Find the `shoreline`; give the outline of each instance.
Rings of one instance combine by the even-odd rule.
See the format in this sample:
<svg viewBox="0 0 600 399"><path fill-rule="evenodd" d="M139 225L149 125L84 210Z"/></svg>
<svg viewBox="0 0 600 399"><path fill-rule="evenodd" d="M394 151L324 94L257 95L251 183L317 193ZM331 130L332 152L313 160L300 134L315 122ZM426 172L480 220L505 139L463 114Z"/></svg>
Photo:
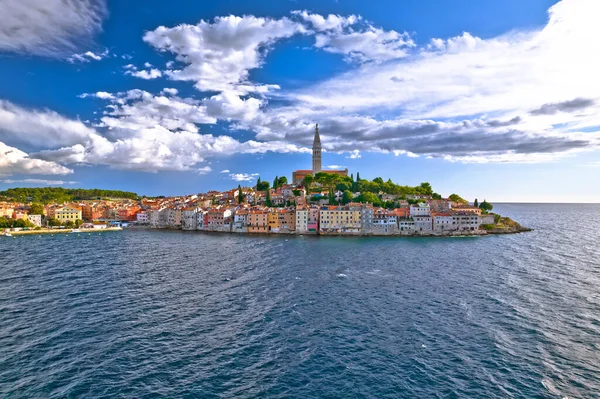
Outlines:
<svg viewBox="0 0 600 399"><path fill-rule="evenodd" d="M228 234L250 236L286 236L333 237L473 237L497 235L517 234L534 231L528 228L512 229L500 229L487 231L485 230L454 232L414 234L385 233L381 234L374 232L364 234L360 233L297 233L292 231L282 232L255 232L257 233L216 230L206 230L202 229L190 230L172 227L133 226L128 228L130 230L140 230L175 231L195 233L205 233Z"/></svg>
<svg viewBox="0 0 600 399"><path fill-rule="evenodd" d="M102 232L121 231L124 229L120 227L109 227L111 228L95 229L78 229L81 231L73 233L73 229L51 229L31 230L11 231L9 232L13 237L17 235L33 235L46 234L44 235L52 234L66 234L89 233L96 232L100 233Z"/></svg>

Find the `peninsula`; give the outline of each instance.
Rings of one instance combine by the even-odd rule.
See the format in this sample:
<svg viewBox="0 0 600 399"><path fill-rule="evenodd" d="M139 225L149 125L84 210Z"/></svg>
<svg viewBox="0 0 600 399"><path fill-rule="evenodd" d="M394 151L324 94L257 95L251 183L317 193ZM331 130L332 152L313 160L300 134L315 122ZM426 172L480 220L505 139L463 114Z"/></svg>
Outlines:
<svg viewBox="0 0 600 399"><path fill-rule="evenodd" d="M0 229L25 231L42 227L100 229L120 226L125 223L153 228L256 234L295 234L365 236L446 236L520 233L529 230L508 218L492 213L493 205L484 200L480 204L476 198L472 204L455 193L445 198L434 191L427 181L415 187L399 185L379 177L369 180L344 170L321 170L321 143L317 124L314 132L312 169L294 171L291 184L285 176L276 176L272 184L259 178L254 186L233 188L222 192L217 191L183 196L150 198L123 191L50 188L13 188L0 193Z"/></svg>

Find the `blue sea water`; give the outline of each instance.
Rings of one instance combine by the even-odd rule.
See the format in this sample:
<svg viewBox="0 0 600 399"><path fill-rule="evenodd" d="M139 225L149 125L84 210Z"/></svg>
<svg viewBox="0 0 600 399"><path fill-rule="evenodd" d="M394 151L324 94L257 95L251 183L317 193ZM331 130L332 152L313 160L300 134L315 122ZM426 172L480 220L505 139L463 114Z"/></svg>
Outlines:
<svg viewBox="0 0 600 399"><path fill-rule="evenodd" d="M460 238L370 238L247 236L193 232L133 230L113 233L0 238L0 397L136 397L412 398L587 398L600 397L600 205L498 204L495 209L536 230L518 235Z"/></svg>

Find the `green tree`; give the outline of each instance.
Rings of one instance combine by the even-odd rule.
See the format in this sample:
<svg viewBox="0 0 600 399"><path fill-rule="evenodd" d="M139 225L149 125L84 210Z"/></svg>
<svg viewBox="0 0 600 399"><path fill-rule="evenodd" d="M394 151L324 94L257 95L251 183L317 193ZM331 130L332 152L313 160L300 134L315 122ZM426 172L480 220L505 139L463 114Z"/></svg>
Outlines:
<svg viewBox="0 0 600 399"><path fill-rule="evenodd" d="M244 200L244 198L242 190L241 185L238 185L238 203L241 204Z"/></svg>
<svg viewBox="0 0 600 399"><path fill-rule="evenodd" d="M335 194L333 188L329 190L329 205L336 205Z"/></svg>
<svg viewBox="0 0 600 399"><path fill-rule="evenodd" d="M427 195L432 195L433 191L430 183L426 182L422 182L419 187L421 190L422 194Z"/></svg>
<svg viewBox="0 0 600 399"><path fill-rule="evenodd" d="M265 181L260 181L258 182L257 183L256 190L259 191L264 191L269 190L270 186L269 182Z"/></svg>
<svg viewBox="0 0 600 399"><path fill-rule="evenodd" d="M44 207L42 204L38 203L33 203L30 205L29 214L34 215L43 215L44 213Z"/></svg>
<svg viewBox="0 0 600 399"><path fill-rule="evenodd" d="M492 204L488 203L484 198L484 200L479 206L479 208L485 212L488 212L492 210L493 208Z"/></svg>
<svg viewBox="0 0 600 399"><path fill-rule="evenodd" d="M68 220L63 224L68 228L72 228L75 224L72 220Z"/></svg>
<svg viewBox="0 0 600 399"><path fill-rule="evenodd" d="M357 172L357 174L356 181L359 182L360 182L361 179L360 178L359 172Z"/></svg>
<svg viewBox="0 0 600 399"><path fill-rule="evenodd" d="M270 191L268 188L266 191L266 197L265 204L267 207L271 207L272 205Z"/></svg>
<svg viewBox="0 0 600 399"><path fill-rule="evenodd" d="M465 199L461 197L457 194L452 194L448 197L451 201L460 203L464 204L466 204L468 203Z"/></svg>
<svg viewBox="0 0 600 399"><path fill-rule="evenodd" d="M77 219L75 222L75 227L79 228L83 223L84 222L80 219Z"/></svg>
<svg viewBox="0 0 600 399"><path fill-rule="evenodd" d="M473 206L474 204L474 207L479 207L478 199L475 199Z"/></svg>
<svg viewBox="0 0 600 399"><path fill-rule="evenodd" d="M347 190L343 192L342 203L345 204L352 202L353 198L353 193L349 190Z"/></svg>
<svg viewBox="0 0 600 399"><path fill-rule="evenodd" d="M50 226L60 226L61 224L61 222L54 218L48 218L47 221L47 225Z"/></svg>
<svg viewBox="0 0 600 399"><path fill-rule="evenodd" d="M354 176L352 172L351 175L351 181L354 182Z"/></svg>
<svg viewBox="0 0 600 399"><path fill-rule="evenodd" d="M442 196L441 195L437 193L433 193L432 195L432 199L439 200L443 199L442 198Z"/></svg>
<svg viewBox="0 0 600 399"><path fill-rule="evenodd" d="M303 184L307 192L307 195L311 194L310 193L310 188L314 180L312 175L310 174L309 174L304 177Z"/></svg>
<svg viewBox="0 0 600 399"><path fill-rule="evenodd" d="M286 176L283 176L278 178L278 187L280 187L284 185L288 184L288 181Z"/></svg>
<svg viewBox="0 0 600 399"><path fill-rule="evenodd" d="M374 193L368 192L363 192L356 198L357 202L366 203L370 203L374 205L375 206L379 206L381 205L381 201L378 196Z"/></svg>
<svg viewBox="0 0 600 399"><path fill-rule="evenodd" d="M272 189L276 189L280 186L278 185L279 179L277 175L274 179L272 187L274 188Z"/></svg>

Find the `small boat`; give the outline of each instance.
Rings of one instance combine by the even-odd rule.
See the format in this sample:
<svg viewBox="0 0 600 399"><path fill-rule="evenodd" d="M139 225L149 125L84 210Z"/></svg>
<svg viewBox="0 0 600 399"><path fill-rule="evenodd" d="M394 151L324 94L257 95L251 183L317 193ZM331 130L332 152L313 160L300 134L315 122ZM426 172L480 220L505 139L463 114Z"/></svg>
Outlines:
<svg viewBox="0 0 600 399"><path fill-rule="evenodd" d="M8 232L7 232L3 234L5 235L4 236L8 237L12 237L12 234Z"/></svg>
<svg viewBox="0 0 600 399"><path fill-rule="evenodd" d="M81 231L81 230L76 228L76 229L71 230L72 233L80 233Z"/></svg>

